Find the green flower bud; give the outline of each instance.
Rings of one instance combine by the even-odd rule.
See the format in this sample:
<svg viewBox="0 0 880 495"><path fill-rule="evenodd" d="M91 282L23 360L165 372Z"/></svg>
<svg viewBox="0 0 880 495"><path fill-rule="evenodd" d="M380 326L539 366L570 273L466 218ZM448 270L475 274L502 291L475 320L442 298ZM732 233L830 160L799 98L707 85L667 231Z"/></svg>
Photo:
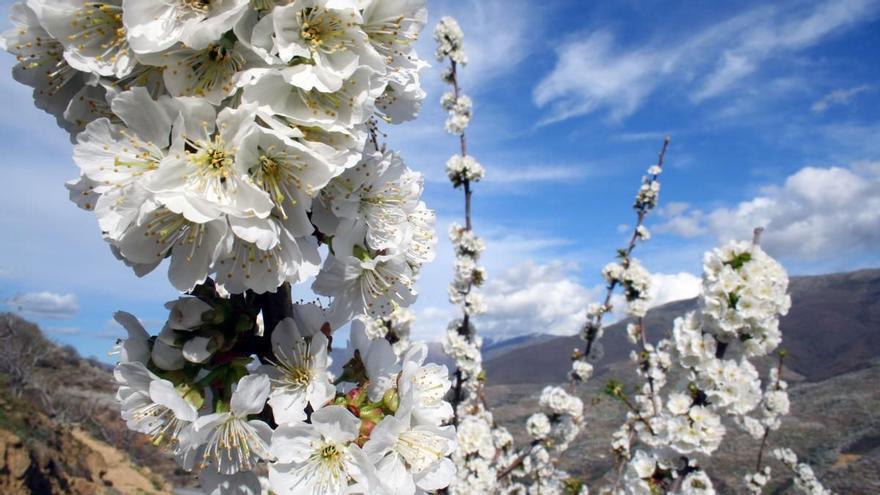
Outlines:
<svg viewBox="0 0 880 495"><path fill-rule="evenodd" d="M399 393L397 389L392 388L385 392L382 399L383 407L393 414L398 410L400 403L400 397Z"/></svg>

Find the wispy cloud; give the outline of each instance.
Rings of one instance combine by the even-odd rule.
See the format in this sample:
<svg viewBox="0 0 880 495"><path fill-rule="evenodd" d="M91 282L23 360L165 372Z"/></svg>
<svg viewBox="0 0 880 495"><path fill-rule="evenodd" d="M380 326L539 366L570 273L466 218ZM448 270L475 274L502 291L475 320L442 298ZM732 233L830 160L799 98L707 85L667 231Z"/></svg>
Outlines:
<svg viewBox="0 0 880 495"><path fill-rule="evenodd" d="M591 174L591 170L585 167L563 166L554 166L529 166L521 168L509 168L497 167L486 178L486 183L500 183L511 184L545 182L557 182L574 180L583 178Z"/></svg>
<svg viewBox="0 0 880 495"><path fill-rule="evenodd" d="M18 294L6 300L4 303L14 311L19 313L26 317L61 320L75 317L80 309L75 294L58 294L50 292L32 292Z"/></svg>
<svg viewBox="0 0 880 495"><path fill-rule="evenodd" d="M851 88L834 90L828 93L818 100L813 103L810 110L815 113L822 113L832 106L839 105L847 105L858 95L872 89L871 85L862 85Z"/></svg>
<svg viewBox="0 0 880 495"><path fill-rule="evenodd" d="M43 330L49 334L67 336L79 335L82 331L77 327L48 327Z"/></svg>
<svg viewBox="0 0 880 495"><path fill-rule="evenodd" d="M872 19L878 11L877 0L827 0L805 6L797 1L758 7L707 27L684 39L673 41L649 41L635 48L617 46L614 35L607 31L598 31L585 38L572 39L558 47L556 67L535 87L533 97L536 104L550 110L540 123L548 124L599 110L606 110L611 120L618 121L632 114L662 85L684 90L694 104L731 92L743 79L758 73L765 64L784 54L797 52L814 45L837 33Z"/></svg>

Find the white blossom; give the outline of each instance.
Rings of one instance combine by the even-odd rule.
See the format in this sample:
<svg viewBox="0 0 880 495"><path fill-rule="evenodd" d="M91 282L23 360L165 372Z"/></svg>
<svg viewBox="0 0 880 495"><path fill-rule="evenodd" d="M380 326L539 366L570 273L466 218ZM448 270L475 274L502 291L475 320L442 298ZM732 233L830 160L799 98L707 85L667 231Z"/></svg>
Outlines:
<svg viewBox="0 0 880 495"><path fill-rule="evenodd" d="M273 453L268 450L273 430L263 421L248 417L260 413L270 392L270 382L267 376L258 374L243 377L234 390L226 412L217 412L199 417L193 424L193 435L186 447L202 446L200 454L202 468L215 470L219 473L229 475L253 469L258 461L268 461L273 459Z"/></svg>
<svg viewBox="0 0 880 495"><path fill-rule="evenodd" d="M271 339L275 359L270 366L262 369L270 378L272 386L268 401L272 408L274 420L279 424L295 423L306 419L305 408L310 405L314 411L322 407L334 397L336 391L331 382L328 372L328 339L317 329L300 329L293 318L285 318L272 330Z"/></svg>
<svg viewBox="0 0 880 495"><path fill-rule="evenodd" d="M280 493L343 495L358 488L361 493L373 493L380 487L373 465L355 441L358 436L360 421L342 406L328 406L314 412L311 417L311 423L298 423L280 426L273 434L271 449L276 461L270 464L269 481L273 491Z"/></svg>

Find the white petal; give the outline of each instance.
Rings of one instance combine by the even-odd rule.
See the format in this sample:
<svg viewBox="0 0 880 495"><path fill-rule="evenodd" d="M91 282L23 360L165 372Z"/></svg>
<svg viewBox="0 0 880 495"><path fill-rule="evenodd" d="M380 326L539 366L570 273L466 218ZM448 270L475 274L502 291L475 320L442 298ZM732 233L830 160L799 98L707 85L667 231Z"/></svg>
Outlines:
<svg viewBox="0 0 880 495"><path fill-rule="evenodd" d="M232 395L231 404L231 409L237 417L244 417L248 415L260 413L263 409L270 390L270 385L269 378L264 375L247 375L241 379Z"/></svg>
<svg viewBox="0 0 880 495"><path fill-rule="evenodd" d="M175 389L173 384L166 380L153 380L150 385L150 396L153 401L166 407L172 410L177 418L184 421L193 422L197 417L197 413L194 407L181 397Z"/></svg>
<svg viewBox="0 0 880 495"><path fill-rule="evenodd" d="M439 461L415 476L415 480L418 487L423 490L431 492L447 487L453 480L455 476L456 470L455 466L449 458L442 458Z"/></svg>
<svg viewBox="0 0 880 495"><path fill-rule="evenodd" d="M344 407L335 405L322 408L312 414L311 419L313 426L325 437L337 443L343 443L352 441L357 438L360 425L360 420Z"/></svg>
<svg viewBox="0 0 880 495"><path fill-rule="evenodd" d="M151 355L153 363L159 368L164 370L171 371L182 369L186 362L180 349L168 345L164 342L157 339L154 344Z"/></svg>
<svg viewBox="0 0 880 495"><path fill-rule="evenodd" d="M193 363L203 363L213 355L213 350L209 349L212 345L212 339L208 337L197 336L190 339L185 343L182 351L185 359Z"/></svg>

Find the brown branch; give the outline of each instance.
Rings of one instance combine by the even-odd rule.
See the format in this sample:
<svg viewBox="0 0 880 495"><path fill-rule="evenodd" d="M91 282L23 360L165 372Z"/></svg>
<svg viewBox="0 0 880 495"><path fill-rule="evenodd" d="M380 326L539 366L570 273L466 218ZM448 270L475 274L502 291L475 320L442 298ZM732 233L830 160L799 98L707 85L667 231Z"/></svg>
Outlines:
<svg viewBox="0 0 880 495"><path fill-rule="evenodd" d="M541 441L537 439L533 439L530 443L527 448L524 449L511 464L497 474L496 480L500 480L509 475L524 462L525 458L529 455L534 447L538 445Z"/></svg>
<svg viewBox="0 0 880 495"><path fill-rule="evenodd" d="M253 335L248 338L253 352L260 357L271 358L273 354L271 342L271 334L277 324L284 319L289 317L293 317L293 307L291 287L289 283L285 283L274 292L268 292L257 296L257 305L262 311L265 330L262 336Z"/></svg>
<svg viewBox="0 0 880 495"><path fill-rule="evenodd" d="M455 383L452 400L454 414L453 419L453 425L458 425L458 406L464 398L463 383L466 379L460 369L455 372ZM465 230L471 232L473 227L472 216L472 192L470 180L465 178L463 185L465 205ZM453 93L456 103L461 96L461 89L457 78L458 72L458 66L456 62L450 59L450 74L449 79L453 87ZM459 334L466 337L468 341L472 341L473 337L470 330L470 316L467 311L467 307L463 307L463 315L462 324L458 330ZM459 135L460 152L462 157L467 156L467 141L466 134L463 130ZM466 294L470 293L473 285L469 284L465 293Z"/></svg>
<svg viewBox="0 0 880 495"><path fill-rule="evenodd" d="M755 246L760 245L760 243L761 237L765 229L762 227L758 227L754 229L753 234L753 241L752 241Z"/></svg>
<svg viewBox="0 0 880 495"><path fill-rule="evenodd" d="M637 221L634 227L629 241L627 245L622 251L624 266L628 265L630 257L637 243L639 227L643 225L645 219L649 211L648 208L642 207L637 209ZM577 358L586 360L592 350L593 345L597 337L598 331L587 336L583 352ZM670 139L667 135L664 139L662 147L658 155L656 166L662 171L665 161L665 156L670 143ZM619 284L615 279L607 285L606 290L605 297L603 301L603 309L609 308L612 296L614 291ZM597 316L596 321L590 322L599 330L602 326L605 312L604 311ZM573 376L570 383L570 390L575 388L577 381ZM652 182L658 180L659 174L651 174L650 181Z"/></svg>
<svg viewBox="0 0 880 495"><path fill-rule="evenodd" d="M648 360L647 378L649 386L651 402L654 415L658 414L656 403L656 394L654 380L650 373L651 362ZM643 353L647 353L647 345L648 345L644 323L644 317L639 317L637 325L639 329L641 345L641 350Z"/></svg>

